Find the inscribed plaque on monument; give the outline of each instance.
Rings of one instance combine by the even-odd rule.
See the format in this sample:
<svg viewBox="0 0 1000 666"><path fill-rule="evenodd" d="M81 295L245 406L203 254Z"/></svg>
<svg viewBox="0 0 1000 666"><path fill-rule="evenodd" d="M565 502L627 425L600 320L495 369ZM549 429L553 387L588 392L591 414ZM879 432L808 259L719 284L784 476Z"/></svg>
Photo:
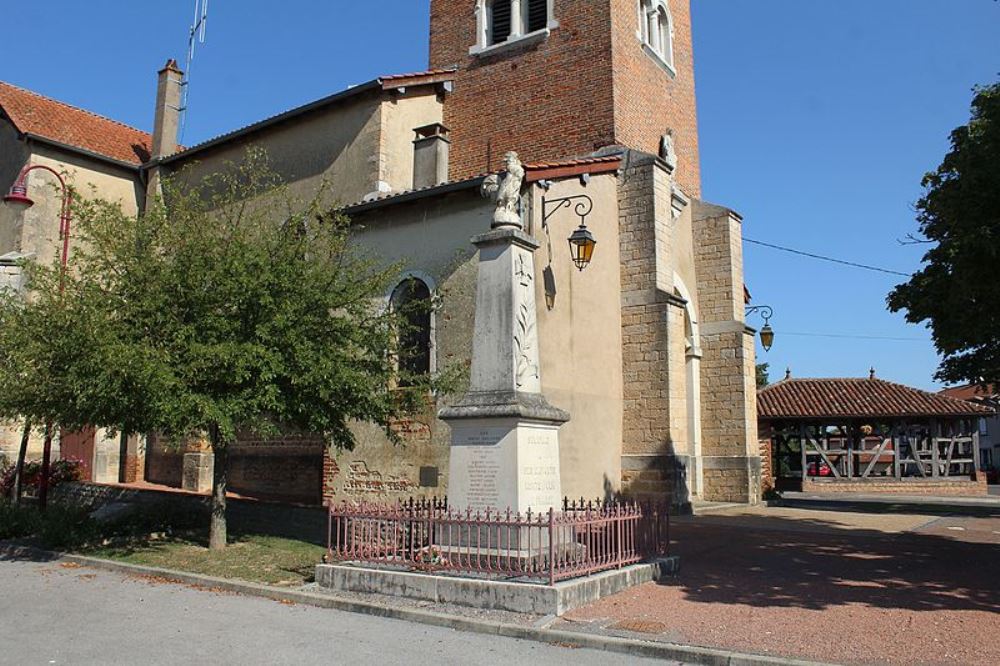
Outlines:
<svg viewBox="0 0 1000 666"><path fill-rule="evenodd" d="M461 455L466 467L467 488L465 500L469 508L476 510L484 510L488 508L500 508L502 503L501 497L500 476L503 466L503 452L499 445L510 429L501 427L466 427L453 430L453 447L461 447Z"/></svg>

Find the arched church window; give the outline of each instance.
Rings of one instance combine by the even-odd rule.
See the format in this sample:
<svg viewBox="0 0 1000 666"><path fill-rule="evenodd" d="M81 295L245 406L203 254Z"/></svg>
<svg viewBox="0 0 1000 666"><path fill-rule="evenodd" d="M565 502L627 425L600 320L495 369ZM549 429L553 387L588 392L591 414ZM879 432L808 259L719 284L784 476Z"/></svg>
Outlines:
<svg viewBox="0 0 1000 666"><path fill-rule="evenodd" d="M425 375L432 372L432 297L430 288L426 282L416 277L408 276L397 285L390 296L390 306L399 317L399 339L398 364L403 384L410 377Z"/></svg>
<svg viewBox="0 0 1000 666"><path fill-rule="evenodd" d="M673 65L673 46L674 30L672 16L669 9L668 0L637 0L639 25L637 36L657 57L672 69Z"/></svg>

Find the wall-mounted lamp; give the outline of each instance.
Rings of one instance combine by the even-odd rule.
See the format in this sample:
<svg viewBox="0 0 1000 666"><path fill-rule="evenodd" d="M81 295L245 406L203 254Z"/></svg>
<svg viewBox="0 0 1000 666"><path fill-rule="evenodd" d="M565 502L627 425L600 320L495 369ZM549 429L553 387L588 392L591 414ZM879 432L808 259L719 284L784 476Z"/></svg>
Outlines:
<svg viewBox="0 0 1000 666"><path fill-rule="evenodd" d="M547 199L542 196L542 223L543 227L547 225L547 221L559 210L565 207L573 207L576 215L580 217L580 225L568 239L572 260L581 272L591 262L596 245L596 239L586 226L586 217L593 211L593 200L587 195L580 194L556 199Z"/></svg>
<svg viewBox="0 0 1000 666"><path fill-rule="evenodd" d="M764 321L764 325L760 331L760 336L761 344L766 353L773 345L775 334L768 322L773 315L773 310L770 306L764 305L761 306L748 306L746 309L746 315L759 312Z"/></svg>

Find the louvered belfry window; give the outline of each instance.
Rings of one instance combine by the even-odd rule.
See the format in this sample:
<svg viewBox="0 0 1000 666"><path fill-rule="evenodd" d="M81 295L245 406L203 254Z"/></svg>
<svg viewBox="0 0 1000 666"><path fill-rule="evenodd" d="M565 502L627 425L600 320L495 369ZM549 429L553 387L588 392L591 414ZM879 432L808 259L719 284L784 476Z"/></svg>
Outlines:
<svg viewBox="0 0 1000 666"><path fill-rule="evenodd" d="M528 3L526 26L526 32L534 32L546 28L548 23L548 0L521 0Z"/></svg>
<svg viewBox="0 0 1000 666"><path fill-rule="evenodd" d="M499 44L506 41L511 34L512 26L512 4L511 0L494 0L490 6L490 16L489 45Z"/></svg>

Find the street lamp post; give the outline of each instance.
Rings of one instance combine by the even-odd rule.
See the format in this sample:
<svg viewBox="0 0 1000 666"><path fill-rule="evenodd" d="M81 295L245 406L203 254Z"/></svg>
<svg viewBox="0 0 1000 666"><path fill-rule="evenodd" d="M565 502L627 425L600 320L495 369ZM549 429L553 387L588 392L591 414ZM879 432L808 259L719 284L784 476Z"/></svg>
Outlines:
<svg viewBox="0 0 1000 666"><path fill-rule="evenodd" d="M62 194L61 199L59 238L62 242L60 285L60 293L64 289L66 272L68 261L72 200L72 193L62 176L55 170L45 165L26 165L20 172L15 182L8 193L4 198L5 202L25 210L34 205L34 201L28 196L27 177L31 171L42 170L50 173L58 180ZM50 421L45 424L41 477L39 483L39 508L45 510L48 493L53 423ZM23 474L23 457L19 456L19 475ZM26 424L26 430L31 428Z"/></svg>

